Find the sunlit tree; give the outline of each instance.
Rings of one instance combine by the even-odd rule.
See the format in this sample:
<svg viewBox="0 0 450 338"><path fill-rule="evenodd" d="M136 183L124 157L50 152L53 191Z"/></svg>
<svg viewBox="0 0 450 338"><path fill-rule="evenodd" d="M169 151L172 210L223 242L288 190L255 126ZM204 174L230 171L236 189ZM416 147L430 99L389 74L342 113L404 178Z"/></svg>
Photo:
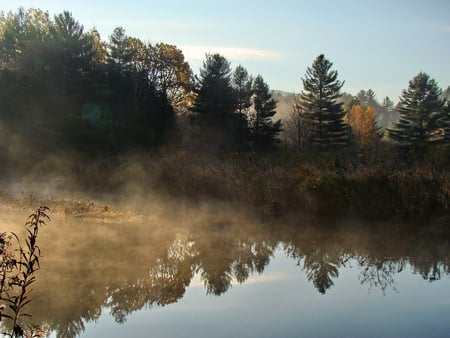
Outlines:
<svg viewBox="0 0 450 338"><path fill-rule="evenodd" d="M374 112L373 108L369 107L365 107L359 104L354 104L350 112L345 115L345 120L350 126L356 139L358 145L362 146L366 146L373 145L374 142L380 138L379 134L378 129L376 125Z"/></svg>
<svg viewBox="0 0 450 338"><path fill-rule="evenodd" d="M149 46L149 55L150 67L148 76L150 81L154 88L166 96L168 100L178 113L186 112L186 111L193 101L192 88L193 76L192 71L181 50L173 45L163 43Z"/></svg>

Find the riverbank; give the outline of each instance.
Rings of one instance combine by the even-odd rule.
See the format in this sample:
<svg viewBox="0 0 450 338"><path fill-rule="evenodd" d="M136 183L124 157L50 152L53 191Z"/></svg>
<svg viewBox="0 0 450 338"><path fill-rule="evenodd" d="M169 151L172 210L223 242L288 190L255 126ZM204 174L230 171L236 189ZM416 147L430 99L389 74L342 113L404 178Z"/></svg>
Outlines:
<svg viewBox="0 0 450 338"><path fill-rule="evenodd" d="M54 158L44 160L15 182L11 181L2 188L18 198L18 193L42 199L99 200L133 209L146 208L151 201L171 202L175 208L180 202L193 203L224 202L266 217L276 217L299 213L323 217L358 217L373 220L385 220L408 219L423 222L436 217L448 217L450 208L450 174L443 162L425 161L414 163L396 162L394 158L370 159L349 155L321 157L316 159L298 154L280 152L255 156L254 154L236 154L223 157L180 151L161 151L157 153L141 153L85 161Z"/></svg>

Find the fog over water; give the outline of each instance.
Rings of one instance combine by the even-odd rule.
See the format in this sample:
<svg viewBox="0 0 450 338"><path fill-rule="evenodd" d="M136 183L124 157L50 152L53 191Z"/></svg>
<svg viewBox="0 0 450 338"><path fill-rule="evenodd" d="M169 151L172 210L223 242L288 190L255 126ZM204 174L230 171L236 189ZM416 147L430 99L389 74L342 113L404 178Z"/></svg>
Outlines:
<svg viewBox="0 0 450 338"><path fill-rule="evenodd" d="M117 218L112 220L105 212L86 214L81 217L56 213L40 233L41 265L33 291L33 301L26 310L33 315L32 322L39 323L56 337L117 337L141 334L158 337L201 337L254 336L258 337L333 336L337 333L347 336L423 336L430 332L443 337L450 328L445 318L450 306L448 228L437 225L426 230L406 224L366 223L354 220L326 221L298 218L294 221L262 220L223 204L163 206L152 204L144 214L117 222L125 214L115 210ZM20 231L24 211L2 211L1 221L6 230Z"/></svg>

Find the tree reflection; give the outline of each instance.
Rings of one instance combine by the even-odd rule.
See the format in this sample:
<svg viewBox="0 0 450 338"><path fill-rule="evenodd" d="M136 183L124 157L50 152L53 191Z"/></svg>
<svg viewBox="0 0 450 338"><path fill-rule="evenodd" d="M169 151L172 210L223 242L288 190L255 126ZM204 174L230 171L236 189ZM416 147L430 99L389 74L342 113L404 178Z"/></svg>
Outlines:
<svg viewBox="0 0 450 338"><path fill-rule="evenodd" d="M125 323L127 315L146 306L150 306L154 305L161 306L174 303L184 295L186 288L190 283L195 271L195 260L196 254L193 248L193 243L185 240L177 239L169 247L165 256L157 258L153 266L151 266L147 277L140 278L132 283L129 283L111 292L106 306L111 309L110 312L118 323Z"/></svg>
<svg viewBox="0 0 450 338"><path fill-rule="evenodd" d="M195 277L201 279L205 288L205 293L218 296L228 291L234 283L245 283L253 274L262 274L270 262L276 249L281 247L289 258L295 261L318 292L324 294L333 287L343 267L356 266L360 271L359 279L362 285L379 289L384 293L389 288L395 289L396 276L409 266L427 280L434 281L449 273L450 251L448 247L448 235L433 236L417 235L412 229L407 236L398 230L379 232L377 236L370 234L362 227L349 231L316 227L303 228L277 225L276 231L260 224L252 225L227 220L218 227L213 223L192 224L178 227L139 225L132 232L119 226L98 227L89 238L79 238L81 232L70 232L70 225L63 229L69 243L55 247L52 253L42 265L36 289L36 300L29 305L33 320L37 320L56 333L57 337L76 337L84 331L85 323L96 321L105 309L119 323L123 323L131 313L143 308L166 306L180 300ZM52 245L57 235L53 234L49 242L41 245ZM420 241L412 241L407 238L420 238ZM124 247L123 242L134 243Z"/></svg>
<svg viewBox="0 0 450 338"><path fill-rule="evenodd" d="M339 278L339 268L345 263L346 259L342 252L335 250L324 250L320 247L312 248L305 248L301 246L296 246L292 243L286 247L287 254L297 261L297 265L302 266L302 269L306 271L306 275L308 279L321 294L325 294L327 290L334 285L333 278Z"/></svg>
<svg viewBox="0 0 450 338"><path fill-rule="evenodd" d="M316 288L320 293L325 294L326 290L335 284L331 278L337 278L339 275L338 269L342 263L340 256L336 256L328 253L321 252L321 250L314 250L305 255L304 260L304 267L308 280L313 282L313 283Z"/></svg>
<svg viewBox="0 0 450 338"><path fill-rule="evenodd" d="M372 256L358 257L358 263L361 268L360 278L361 284L365 284L369 285L369 289L376 287L381 289L384 294L386 290L389 287L396 291L395 284L395 276L403 270L407 262L403 258L395 259L380 258Z"/></svg>

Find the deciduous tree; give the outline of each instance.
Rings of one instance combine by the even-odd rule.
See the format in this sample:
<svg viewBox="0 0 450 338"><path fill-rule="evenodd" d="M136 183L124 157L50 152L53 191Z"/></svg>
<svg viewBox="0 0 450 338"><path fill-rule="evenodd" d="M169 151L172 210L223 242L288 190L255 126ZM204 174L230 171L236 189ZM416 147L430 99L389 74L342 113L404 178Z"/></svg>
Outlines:
<svg viewBox="0 0 450 338"><path fill-rule="evenodd" d="M192 71L181 50L173 45L163 43L159 43L149 47L150 68L148 76L150 81L155 89L159 91L166 96L168 100L177 112L181 113L185 112L192 103L192 88L193 76Z"/></svg>

